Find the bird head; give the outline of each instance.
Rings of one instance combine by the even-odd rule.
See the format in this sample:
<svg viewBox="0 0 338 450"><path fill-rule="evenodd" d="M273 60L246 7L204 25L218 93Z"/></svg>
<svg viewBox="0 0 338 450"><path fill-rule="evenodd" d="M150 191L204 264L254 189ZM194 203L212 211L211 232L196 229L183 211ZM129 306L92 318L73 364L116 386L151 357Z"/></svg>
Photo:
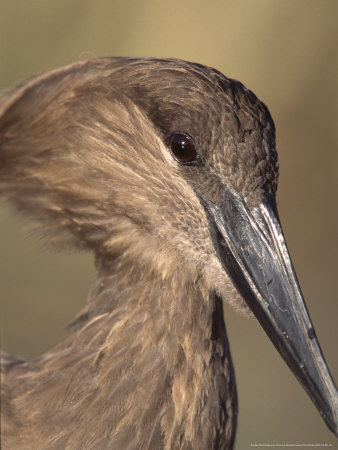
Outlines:
<svg viewBox="0 0 338 450"><path fill-rule="evenodd" d="M216 70L199 65L173 60L107 58L78 63L34 78L4 95L0 103L0 193L54 228L58 237L71 236L75 243L94 249L97 258L111 259L120 254L129 262L148 265L164 278L177 266L191 274L204 277L206 284L227 302L230 298L238 308L249 310L255 315L282 356L305 388L331 429L337 430L337 394L311 324L282 233L275 202L278 172L274 125L267 108L239 82L226 78Z"/></svg>
<svg viewBox="0 0 338 450"><path fill-rule="evenodd" d="M276 193L278 166L274 140L274 125L266 107L240 83L226 78L216 70L175 60L140 60L119 58L80 63L35 78L6 96L0 120L2 177L0 189L20 207L37 216L55 231L54 240L72 239L74 243L92 248L98 256L112 257L123 252L126 258L147 262L165 277L180 262L195 272L203 273L209 287L228 299L239 309L249 311L224 271L215 251L202 198L221 206L225 187L236 192L252 204L257 204L265 192Z"/></svg>

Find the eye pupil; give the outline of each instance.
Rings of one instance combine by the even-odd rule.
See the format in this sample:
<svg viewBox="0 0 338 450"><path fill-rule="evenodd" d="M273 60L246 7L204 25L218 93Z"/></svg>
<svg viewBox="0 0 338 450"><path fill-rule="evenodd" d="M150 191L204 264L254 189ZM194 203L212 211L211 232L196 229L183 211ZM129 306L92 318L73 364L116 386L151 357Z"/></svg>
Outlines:
<svg viewBox="0 0 338 450"><path fill-rule="evenodd" d="M180 132L173 132L169 137L169 146L172 154L175 159L182 164L196 163L197 153L196 146L193 138L186 133Z"/></svg>

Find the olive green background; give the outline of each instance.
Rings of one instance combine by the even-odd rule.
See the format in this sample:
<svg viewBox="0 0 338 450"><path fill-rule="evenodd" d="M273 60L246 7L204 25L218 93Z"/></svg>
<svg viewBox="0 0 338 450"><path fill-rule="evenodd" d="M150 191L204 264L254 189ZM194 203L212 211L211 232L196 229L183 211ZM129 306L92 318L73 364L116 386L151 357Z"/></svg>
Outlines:
<svg viewBox="0 0 338 450"><path fill-rule="evenodd" d="M334 0L217 0L175 1L149 0L145 1L71 0L0 0L0 88L4 89L32 74L94 56L148 56L181 58L212 66L229 76L239 79L268 105L276 124L281 171L278 195L279 211L289 247L315 328L333 375L338 378L337 324L338 178L337 124L338 116L338 1ZM26 356L38 355L58 342L66 333L63 327L84 304L89 286L94 276L93 260L90 254L51 251L39 233L31 233L27 220L16 214L2 201L0 209L0 285L2 338L1 347L8 351ZM311 402L255 321L241 317L226 306L225 315L236 372L239 397L239 415L236 449L252 448L252 444L330 444L335 448L336 442Z"/></svg>

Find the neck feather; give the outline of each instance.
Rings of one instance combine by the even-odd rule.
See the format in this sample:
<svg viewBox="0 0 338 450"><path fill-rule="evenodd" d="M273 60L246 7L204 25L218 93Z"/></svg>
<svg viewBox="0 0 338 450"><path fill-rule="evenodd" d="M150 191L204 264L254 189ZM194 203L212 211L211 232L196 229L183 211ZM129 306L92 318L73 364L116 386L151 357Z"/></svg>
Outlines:
<svg viewBox="0 0 338 450"><path fill-rule="evenodd" d="M100 448L154 448L158 449L189 448L194 449L217 448L224 449L232 446L236 422L236 394L232 366L223 318L222 302L215 294L209 291L203 278L190 267L179 264L164 274L118 257L114 262L100 261L99 272L88 307L76 320L76 329L64 342L41 358L13 368L13 388L19 395L22 418L30 417L23 439L31 434L36 436L43 422L44 436L49 435L48 445L52 443L60 447L87 446L89 442ZM28 414L33 404L36 408L35 414ZM95 416L95 431L90 423ZM46 402L53 390L53 400ZM18 440L17 444L24 445L24 440ZM30 380L26 378L30 368ZM31 385L28 391L26 381Z"/></svg>

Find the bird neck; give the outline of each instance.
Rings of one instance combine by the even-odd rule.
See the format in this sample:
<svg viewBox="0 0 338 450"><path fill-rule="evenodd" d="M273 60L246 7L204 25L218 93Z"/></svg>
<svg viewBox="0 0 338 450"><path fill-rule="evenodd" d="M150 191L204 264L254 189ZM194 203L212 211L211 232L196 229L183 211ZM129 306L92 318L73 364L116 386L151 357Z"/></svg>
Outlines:
<svg viewBox="0 0 338 450"><path fill-rule="evenodd" d="M124 373L125 380L133 379L133 403L139 406L138 414L149 414L152 421L160 421L158 426L166 441L165 448L178 448L182 439L193 444L192 448L210 448L211 443L232 442L236 421L236 392L232 366L224 322L222 300L208 289L203 277L188 265L178 264L163 276L163 272L118 258L112 263L103 260L99 264L99 274L85 318L85 322L77 334L79 339L98 346L96 362L103 374L116 384L120 384L122 379L116 379L116 374ZM93 338L92 323L99 332ZM162 404L157 403L160 398L165 398L166 402ZM128 395L124 392L124 403ZM78 340L73 338L74 345ZM139 419L135 416L131 421ZM226 448L220 445L216 448ZM107 380L102 383L107 385Z"/></svg>
<svg viewBox="0 0 338 450"><path fill-rule="evenodd" d="M232 449L235 431L237 407L235 383L223 318L222 302L216 295L208 290L203 278L188 265L178 264L166 273L139 265L120 256L113 261L100 261L98 278L88 307L77 320L77 328L64 342L42 357L13 365L11 372L12 391L16 393L19 417L31 434L21 433L16 448L27 448L27 439L36 439L36 448L41 446L38 431L43 429L45 448L87 448L89 442L95 442L97 448L142 448L171 449L182 448L199 450L212 448ZM93 429L93 417L98 418Z"/></svg>

